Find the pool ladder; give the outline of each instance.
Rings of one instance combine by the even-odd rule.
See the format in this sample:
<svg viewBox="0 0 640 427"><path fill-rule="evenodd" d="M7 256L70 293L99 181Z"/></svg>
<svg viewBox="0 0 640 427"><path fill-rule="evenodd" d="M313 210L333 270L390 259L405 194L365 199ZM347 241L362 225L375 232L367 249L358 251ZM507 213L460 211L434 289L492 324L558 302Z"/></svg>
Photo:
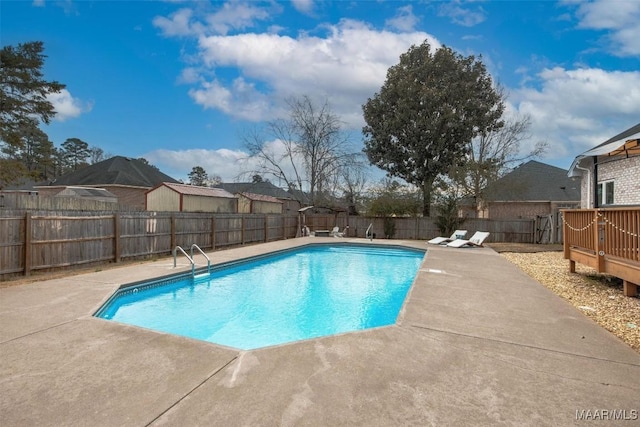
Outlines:
<svg viewBox="0 0 640 427"><path fill-rule="evenodd" d="M177 264L177 254L178 250L183 253L189 261L191 265L192 277L195 277L195 269L194 252L194 248L202 254L206 258L207 262L207 273L210 274L211 264L210 258L206 254L196 243L191 245L190 251L191 255L187 254L184 249L180 246L176 246L173 250L174 264L174 269Z"/></svg>
<svg viewBox="0 0 640 427"><path fill-rule="evenodd" d="M371 239L369 240L372 241L373 237L373 233L372 226L373 228L373 223L370 223L370 224L367 229L365 233L365 238Z"/></svg>

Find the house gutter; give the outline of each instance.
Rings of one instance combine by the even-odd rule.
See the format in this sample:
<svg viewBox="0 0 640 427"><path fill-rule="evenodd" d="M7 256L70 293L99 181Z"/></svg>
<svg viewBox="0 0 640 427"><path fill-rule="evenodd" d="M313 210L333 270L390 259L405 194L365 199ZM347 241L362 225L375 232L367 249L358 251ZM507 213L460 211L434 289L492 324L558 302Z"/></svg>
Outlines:
<svg viewBox="0 0 640 427"><path fill-rule="evenodd" d="M591 183L590 170L586 168L580 166L576 163L574 166L574 168L581 170L586 172L588 180L587 181L588 185L587 194L587 208L591 208L591 200L592 194L591 187L592 187Z"/></svg>

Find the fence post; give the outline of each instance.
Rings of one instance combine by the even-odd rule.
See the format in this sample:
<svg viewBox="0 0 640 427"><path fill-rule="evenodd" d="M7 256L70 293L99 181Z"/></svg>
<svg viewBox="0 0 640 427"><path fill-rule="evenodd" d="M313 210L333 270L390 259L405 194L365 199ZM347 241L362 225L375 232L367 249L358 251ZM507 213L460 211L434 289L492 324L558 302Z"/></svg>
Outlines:
<svg viewBox="0 0 640 427"><path fill-rule="evenodd" d="M216 229L215 216L212 216L211 221L211 234L212 250L215 250L215 243Z"/></svg>
<svg viewBox="0 0 640 427"><path fill-rule="evenodd" d="M172 250L177 246L176 233L176 219L174 215L170 215L170 251L174 251Z"/></svg>
<svg viewBox="0 0 640 427"><path fill-rule="evenodd" d="M25 215L25 230L24 237L25 235L24 262L24 276L30 276L31 264L31 252L32 230L32 226L31 213L27 212Z"/></svg>
<svg viewBox="0 0 640 427"><path fill-rule="evenodd" d="M597 255L597 272L605 272L605 261L604 242L606 237L605 234L605 221L598 221L599 212L596 208L594 211L594 223L597 224L597 232L593 234L596 240L595 245L597 249L596 257Z"/></svg>
<svg viewBox="0 0 640 427"><path fill-rule="evenodd" d="M241 217L241 244L244 245L245 243L245 217L243 214Z"/></svg>
<svg viewBox="0 0 640 427"><path fill-rule="evenodd" d="M114 212L114 259L116 263L121 261L120 232L120 216L118 212Z"/></svg>
<svg viewBox="0 0 640 427"><path fill-rule="evenodd" d="M570 273L575 273L576 270L575 261L570 259L570 247L568 238L569 234L568 222L566 216L568 212L563 210L561 213L563 233L563 250L565 259L569 259L570 263Z"/></svg>
<svg viewBox="0 0 640 427"><path fill-rule="evenodd" d="M264 219L264 241L265 243L268 242L268 216L269 215L265 214Z"/></svg>

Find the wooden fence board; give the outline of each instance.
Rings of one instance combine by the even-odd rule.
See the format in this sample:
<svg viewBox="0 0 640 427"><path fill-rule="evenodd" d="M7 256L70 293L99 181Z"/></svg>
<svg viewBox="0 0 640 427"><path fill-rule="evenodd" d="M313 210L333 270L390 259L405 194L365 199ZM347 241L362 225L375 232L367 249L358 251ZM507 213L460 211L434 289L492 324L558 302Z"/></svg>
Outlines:
<svg viewBox="0 0 640 427"><path fill-rule="evenodd" d="M23 215L19 217L0 217L0 276L2 272L11 273L15 273L24 271L24 262L25 240L24 229L25 217Z"/></svg>
<svg viewBox="0 0 640 427"><path fill-rule="evenodd" d="M113 261L118 262L122 259L170 254L176 244L188 250L193 243L204 249L214 249L297 237L300 225L298 215L230 214L132 212L59 212L31 211L18 214L14 211L0 210L0 280L6 275L21 272L28 275L31 270L50 269L95 262ZM487 231L491 233L488 241L504 241L532 243L535 235L535 220L496 221L484 219L469 219L463 225L471 234L476 231ZM306 225L312 230L330 230L336 226L343 230L348 224L347 237L365 237L366 230L371 223L377 239L384 238L384 219L330 214L326 215L306 215ZM395 218L395 239L417 239L424 240L441 235L432 218Z"/></svg>

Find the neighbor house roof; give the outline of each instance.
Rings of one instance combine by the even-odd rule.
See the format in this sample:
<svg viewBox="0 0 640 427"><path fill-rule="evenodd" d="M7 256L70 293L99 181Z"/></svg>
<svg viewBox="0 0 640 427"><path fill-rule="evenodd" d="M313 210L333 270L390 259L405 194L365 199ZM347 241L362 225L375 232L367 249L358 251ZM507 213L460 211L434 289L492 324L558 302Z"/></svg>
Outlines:
<svg viewBox="0 0 640 427"><path fill-rule="evenodd" d="M150 188L165 182L177 183L178 181L155 168L139 160L121 156L117 156L94 164L73 172L63 175L48 184L52 186L91 186L118 185L127 186L146 187Z"/></svg>
<svg viewBox="0 0 640 427"><path fill-rule="evenodd" d="M103 188L93 188L81 187L69 186L55 195L57 197L69 196L82 198L99 199L111 199L117 202L117 196L114 194Z"/></svg>
<svg viewBox="0 0 640 427"><path fill-rule="evenodd" d="M291 200L295 198L290 193L282 189L267 181L261 181L263 182L249 183L221 183L216 187L222 188L229 192L234 194L247 192L250 193L264 195L274 197L278 199Z"/></svg>
<svg viewBox="0 0 640 427"><path fill-rule="evenodd" d="M278 203L282 204L283 202L280 200L274 197L265 195L246 192L241 192L243 193L236 193L243 196L253 201L261 201L265 202Z"/></svg>
<svg viewBox="0 0 640 427"><path fill-rule="evenodd" d="M638 142L640 138L640 122L625 131L609 139L595 147L577 156L574 160L568 172L569 177L581 176L583 173L578 170L581 162L584 158L605 155L633 154L636 155L640 154L640 146Z"/></svg>
<svg viewBox="0 0 640 427"><path fill-rule="evenodd" d="M493 201L580 201L580 195L579 183L567 177L567 170L532 160L519 166L512 171L488 186L485 190L485 199Z"/></svg>
<svg viewBox="0 0 640 427"><path fill-rule="evenodd" d="M146 192L148 193L162 186L165 186L180 194L202 196L207 197L230 198L237 198L236 196L230 193L223 189L219 188L215 188L173 183L165 182Z"/></svg>

